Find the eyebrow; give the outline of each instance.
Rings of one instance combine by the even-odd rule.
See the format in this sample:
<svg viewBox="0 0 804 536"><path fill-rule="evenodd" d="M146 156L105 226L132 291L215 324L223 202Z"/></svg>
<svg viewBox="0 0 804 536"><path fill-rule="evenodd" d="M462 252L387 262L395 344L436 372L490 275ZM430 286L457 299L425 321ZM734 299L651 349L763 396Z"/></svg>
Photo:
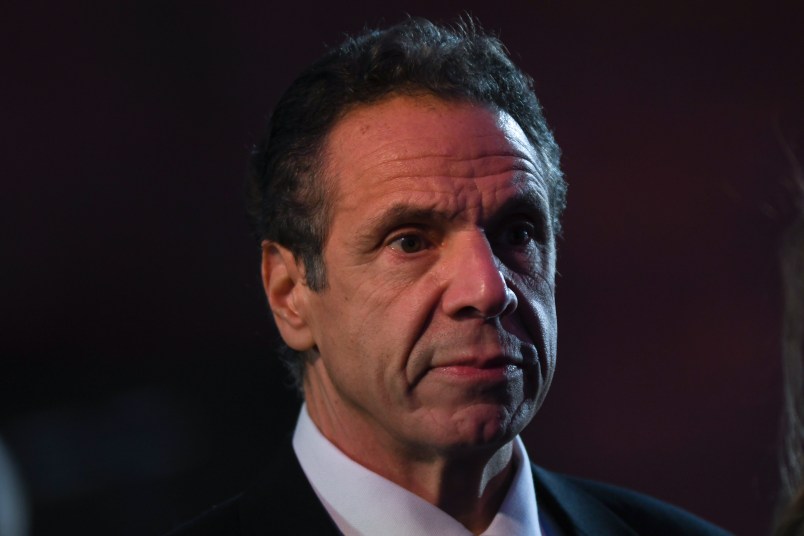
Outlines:
<svg viewBox="0 0 804 536"><path fill-rule="evenodd" d="M410 204L399 201L379 214L369 217L359 232L359 239L375 242L377 234L384 234L395 227L407 224L430 224L443 225L454 219L455 215L449 212Z"/></svg>
<svg viewBox="0 0 804 536"><path fill-rule="evenodd" d="M397 202L384 211L368 218L358 233L359 241L376 242L378 234L383 236L393 228L408 224L422 224L445 225L459 216L455 213L402 202ZM491 224L517 211L525 211L531 213L538 212L544 219L546 225L549 221L549 202L540 192L537 188L527 187L519 191L513 196L503 202L500 206L495 208L493 215L484 215L483 219Z"/></svg>
<svg viewBox="0 0 804 536"><path fill-rule="evenodd" d="M534 187L528 187L518 191L517 194L509 198L499 207L495 211L496 214L505 214L520 210L526 209L531 211L535 209L543 213L547 217L549 217L550 204L547 196L549 195L545 190L543 196L541 190Z"/></svg>

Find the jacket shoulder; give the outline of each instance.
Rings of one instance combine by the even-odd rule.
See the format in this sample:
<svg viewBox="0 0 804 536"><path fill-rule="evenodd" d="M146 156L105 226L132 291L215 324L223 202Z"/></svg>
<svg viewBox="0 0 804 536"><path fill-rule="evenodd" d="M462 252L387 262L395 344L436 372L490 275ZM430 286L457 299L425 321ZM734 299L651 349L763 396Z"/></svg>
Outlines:
<svg viewBox="0 0 804 536"><path fill-rule="evenodd" d="M582 517L590 511L609 513L635 534L649 534L655 536L667 536L683 534L693 536L730 536L728 532L678 507L644 494L620 487L595 481L553 473L534 466L534 476L542 487L541 494L537 492L540 502L543 496L556 507L571 520L578 515Z"/></svg>
<svg viewBox="0 0 804 536"><path fill-rule="evenodd" d="M288 440L280 445L249 487L242 493L216 506L189 522L176 528L165 536L253 536L265 534L282 535L311 534L322 535L339 534L336 526L305 476Z"/></svg>
<svg viewBox="0 0 804 536"><path fill-rule="evenodd" d="M238 513L238 505L242 494L241 494L213 507L199 516L175 528L164 536L236 536L241 534L240 521Z"/></svg>
<svg viewBox="0 0 804 536"><path fill-rule="evenodd" d="M707 536L728 536L728 532L680 508L652 497L627 489L603 483L581 479L574 479L578 485L597 498L609 508L623 517L641 534L649 528L652 534L683 534ZM656 526L661 527L661 532L656 532Z"/></svg>

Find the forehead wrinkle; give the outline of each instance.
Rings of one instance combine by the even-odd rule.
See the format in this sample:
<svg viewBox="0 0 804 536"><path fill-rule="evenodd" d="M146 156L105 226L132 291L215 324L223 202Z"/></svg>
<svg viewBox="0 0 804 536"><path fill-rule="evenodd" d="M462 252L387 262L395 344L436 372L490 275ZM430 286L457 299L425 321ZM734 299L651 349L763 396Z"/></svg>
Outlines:
<svg viewBox="0 0 804 536"><path fill-rule="evenodd" d="M547 196L546 181L538 155L518 124L506 114L496 112L491 130L478 132L461 130L463 119L459 114L457 122L450 120L456 116L443 115L444 123L453 123L442 136L424 129L421 136L408 130L407 135L381 113L375 115L366 109L358 116L347 117L331 131L325 143L326 165L335 183L332 200L342 209L354 212L377 196L384 197L390 194L443 194L433 205L442 204L462 211L470 207L462 207L473 192L499 199L493 204L500 206L499 192L488 191L480 184L483 178L508 174L510 184L520 193L529 190L540 202L526 202L521 204L543 207ZM451 219L447 211L436 218L443 220ZM489 207L478 206L478 218ZM448 183L458 178L462 184Z"/></svg>
<svg viewBox="0 0 804 536"><path fill-rule="evenodd" d="M417 156L405 158L394 157L369 165L363 166L354 173L340 173L342 187L340 193L347 196L351 185L363 183L362 178L368 177L371 183L378 183L396 180L459 179L475 179L507 173L511 173L514 181L518 182L523 175L539 175L533 164L528 159L505 155L489 155L471 158L435 155Z"/></svg>
<svg viewBox="0 0 804 536"><path fill-rule="evenodd" d="M404 138L389 142L359 156L362 161L380 154L378 163L383 163L390 160L404 162L420 160L426 161L433 159L448 161L481 161L487 159L510 159L525 162L535 167L535 160L530 150L520 150L515 140L506 139L510 143L500 144L495 147L478 147L464 138L453 140L448 140L438 137L427 138ZM490 138L496 140L497 136L489 135L474 138ZM388 156L382 156L384 152Z"/></svg>
<svg viewBox="0 0 804 536"><path fill-rule="evenodd" d="M549 210L545 193L535 182L525 176L506 184L498 185L490 189L484 188L475 180L462 181L465 186L457 189L446 186L440 190L400 188L398 190L409 194L380 211L367 217L361 231L361 235L369 236L378 229L390 228L396 225L422 223L438 225L446 225L457 220L472 219L466 217L467 211L476 213L474 219L483 225L488 215L487 210L491 211L492 220L496 213L509 211L522 207L528 207L544 212ZM494 199L489 205L481 199L487 195ZM475 202L470 201L473 193L479 195ZM513 192L508 190L513 187Z"/></svg>
<svg viewBox="0 0 804 536"><path fill-rule="evenodd" d="M396 137L390 140L384 140L364 134L353 136L340 136L330 137L328 145L330 160L340 160L339 164L368 163L367 167L381 166L393 162L427 161L433 159L448 161L477 161L489 158L509 158L520 161L526 167L536 170L538 161L530 144L505 128L503 132L489 133L480 135L444 136L415 136ZM370 148L356 153L353 148L365 145L361 142L368 140ZM350 162L345 162L341 155L348 155ZM491 140L490 144L484 140ZM503 135L501 141L499 134Z"/></svg>

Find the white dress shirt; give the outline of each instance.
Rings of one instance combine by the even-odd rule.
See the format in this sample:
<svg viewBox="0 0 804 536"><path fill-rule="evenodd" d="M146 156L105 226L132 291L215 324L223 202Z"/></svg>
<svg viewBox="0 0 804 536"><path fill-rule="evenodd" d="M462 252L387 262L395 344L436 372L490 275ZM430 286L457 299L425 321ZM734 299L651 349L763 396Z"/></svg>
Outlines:
<svg viewBox="0 0 804 536"><path fill-rule="evenodd" d="M468 536L472 533L453 517L409 491L353 461L322 435L310 418L305 404L300 412L293 438L293 447L302 468L317 495L340 530L347 536L359 535L410 536L434 535L443 536ZM513 455L516 469L511 485L497 514L482 536L542 536L530 464L523 444L518 435L514 441Z"/></svg>

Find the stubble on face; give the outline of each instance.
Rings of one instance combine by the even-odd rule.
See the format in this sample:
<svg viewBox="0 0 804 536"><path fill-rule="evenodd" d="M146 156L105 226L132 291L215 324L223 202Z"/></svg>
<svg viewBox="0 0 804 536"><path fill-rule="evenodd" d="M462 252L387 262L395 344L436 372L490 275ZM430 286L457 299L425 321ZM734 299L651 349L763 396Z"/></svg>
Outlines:
<svg viewBox="0 0 804 536"><path fill-rule="evenodd" d="M335 126L326 144L327 170L336 185L330 231L324 251L329 286L319 293L309 292L307 312L319 356L308 368L305 389L309 412L326 437L359 462L388 450L424 457L486 449L492 451L511 440L530 420L543 399L552 376L555 351L555 313L553 296L554 248L546 190L530 146L520 128L505 114L464 103L449 103L433 98L397 97L352 111Z"/></svg>

